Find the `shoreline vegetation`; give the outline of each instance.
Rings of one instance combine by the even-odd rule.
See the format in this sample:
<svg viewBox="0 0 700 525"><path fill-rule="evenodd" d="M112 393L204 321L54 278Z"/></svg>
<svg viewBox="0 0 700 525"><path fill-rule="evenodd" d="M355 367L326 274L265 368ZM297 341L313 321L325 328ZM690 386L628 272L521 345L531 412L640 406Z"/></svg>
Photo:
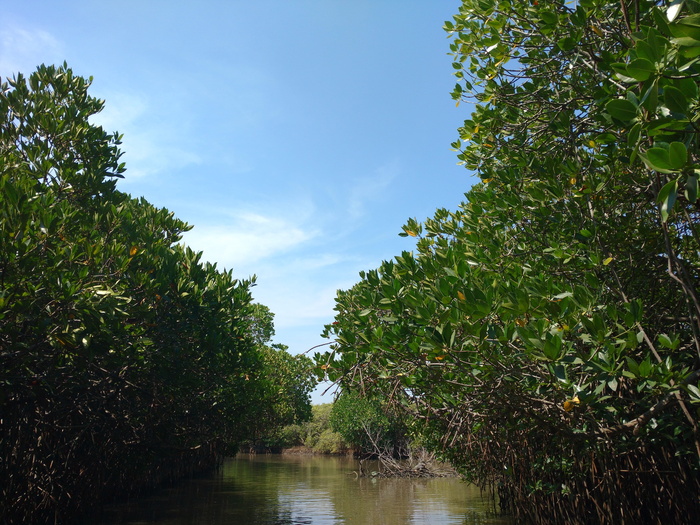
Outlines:
<svg viewBox="0 0 700 525"><path fill-rule="evenodd" d="M700 2L695 0L463 1L453 19L445 23L455 81L452 99L467 112L452 145L461 164L479 178L456 210L438 209L428 220L408 219L399 234L416 241L407 250L363 273L353 286L336 294L335 317L323 333L334 343L314 356L320 376L338 384L344 396L349 391L378 402L394 420L410 422L409 432L478 485L498 491L500 508L526 523L682 523L700 512L700 138Z"/></svg>
<svg viewBox="0 0 700 525"><path fill-rule="evenodd" d="M258 454L351 456L360 462L356 475L363 477L435 477L458 476L457 471L444 462L439 461L435 453L431 452L408 436L408 426L402 421L384 412L382 405L346 391L335 402L312 406L311 420L287 426L255 443L246 443L240 452ZM378 464L372 471L363 467L366 460L374 460Z"/></svg>
<svg viewBox="0 0 700 525"><path fill-rule="evenodd" d="M456 83L451 97L471 109L452 146L460 162L480 178L457 210L440 209L426 221L408 220L399 235L415 239L415 247L368 271L350 289L337 292L334 321L322 333L332 342L312 358L290 355L284 345L272 344L274 314L251 300L255 277L243 281L207 262L179 241L191 227L167 211L116 189L127 168L121 161L121 137L89 122L105 103L87 94L92 80L74 75L66 63L4 80L0 90L0 403L0 522L10 525L75 523L105 501L135 495L207 467L242 449L348 453L379 459L382 468L369 472L361 461L357 476L416 475L439 471L434 460L446 461L469 482L495 493L502 510L527 523L683 523L700 512L700 181L700 1L658 1L462 0L459 13L446 23ZM340 392L333 404L310 406L309 394L318 379L336 382Z"/></svg>
<svg viewBox="0 0 700 525"><path fill-rule="evenodd" d="M66 65L40 66L28 76L18 73L0 84L0 442L0 522L4 524L59 524L77 521L104 502L142 494L164 483L213 467L221 456L234 452L246 438L310 417L309 393L315 385L308 357L289 355L285 346L271 344L274 317L267 307L253 303L250 291L256 277L242 280L201 260L201 256L179 242L190 226L167 211L116 189L127 168L120 160L121 137L90 122L91 116L103 110L104 102L87 94L92 80L77 76Z"/></svg>
<svg viewBox="0 0 700 525"><path fill-rule="evenodd" d="M436 459L434 455L422 449L412 453L410 457L403 458L375 457L366 457L358 456L353 449L337 452L321 452L303 445L275 450L242 450L238 453L256 455L260 454L302 456L327 456L350 457L358 460L358 470L352 472L359 477L461 477L458 472L449 465ZM366 461L375 462L379 465L377 470L369 470L365 465Z"/></svg>

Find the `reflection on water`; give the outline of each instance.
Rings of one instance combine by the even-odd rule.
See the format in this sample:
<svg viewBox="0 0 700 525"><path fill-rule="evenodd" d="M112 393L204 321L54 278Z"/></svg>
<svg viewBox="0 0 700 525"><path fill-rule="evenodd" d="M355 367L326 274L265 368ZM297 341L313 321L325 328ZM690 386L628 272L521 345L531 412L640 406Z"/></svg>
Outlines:
<svg viewBox="0 0 700 525"><path fill-rule="evenodd" d="M173 488L161 491L156 496L130 504L106 509L100 525L137 525L148 524L171 525L321 525L344 524L368 525L443 524L479 525L511 524L510 520L494 517L492 505L482 497L478 489L453 478L419 479L379 479L359 478L352 473L357 469L357 461L347 458L315 456L240 455L226 460L220 470L209 477L186 481Z"/></svg>

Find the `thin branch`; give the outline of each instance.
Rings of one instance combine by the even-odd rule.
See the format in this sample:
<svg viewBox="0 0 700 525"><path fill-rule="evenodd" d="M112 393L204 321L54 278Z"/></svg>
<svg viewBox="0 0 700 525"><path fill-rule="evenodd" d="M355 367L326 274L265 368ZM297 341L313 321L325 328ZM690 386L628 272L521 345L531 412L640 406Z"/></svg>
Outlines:
<svg viewBox="0 0 700 525"><path fill-rule="evenodd" d="M676 396L679 392L675 390L664 395L654 406L639 416L625 423L612 427L603 428L594 433L600 436L609 436L624 431L633 430L635 435L639 432L640 428L644 426L648 421L663 410ZM700 376L700 369L693 372L682 381L681 385L685 386L697 380Z"/></svg>

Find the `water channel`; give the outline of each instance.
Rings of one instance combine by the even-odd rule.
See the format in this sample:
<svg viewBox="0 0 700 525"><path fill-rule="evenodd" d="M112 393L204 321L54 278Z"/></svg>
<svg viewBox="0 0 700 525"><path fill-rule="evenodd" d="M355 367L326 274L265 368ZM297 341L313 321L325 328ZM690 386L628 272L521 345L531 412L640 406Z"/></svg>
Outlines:
<svg viewBox="0 0 700 525"><path fill-rule="evenodd" d="M357 470L357 461L350 458L318 456L272 455L240 455L225 460L220 469L208 476L185 481L145 499L105 509L99 525L307 525L353 524L358 525L450 524L471 525L508 525L513 522L495 515L493 505L474 487L454 478L414 479L359 478L352 472Z"/></svg>

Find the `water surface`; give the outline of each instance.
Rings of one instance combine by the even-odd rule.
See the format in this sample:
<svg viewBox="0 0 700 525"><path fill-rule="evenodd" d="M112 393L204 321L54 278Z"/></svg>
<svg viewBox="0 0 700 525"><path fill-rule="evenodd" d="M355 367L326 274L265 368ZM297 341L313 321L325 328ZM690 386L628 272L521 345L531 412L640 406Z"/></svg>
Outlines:
<svg viewBox="0 0 700 525"><path fill-rule="evenodd" d="M360 478L353 473L358 470L357 461L350 458L318 456L239 455L225 461L220 469L208 477L187 480L172 488L162 490L155 496L129 504L106 509L100 525L300 525L304 524L323 525L345 524L366 525L443 524L482 525L511 524L511 521L495 516L492 503L475 488L455 478L411 479L392 479Z"/></svg>

